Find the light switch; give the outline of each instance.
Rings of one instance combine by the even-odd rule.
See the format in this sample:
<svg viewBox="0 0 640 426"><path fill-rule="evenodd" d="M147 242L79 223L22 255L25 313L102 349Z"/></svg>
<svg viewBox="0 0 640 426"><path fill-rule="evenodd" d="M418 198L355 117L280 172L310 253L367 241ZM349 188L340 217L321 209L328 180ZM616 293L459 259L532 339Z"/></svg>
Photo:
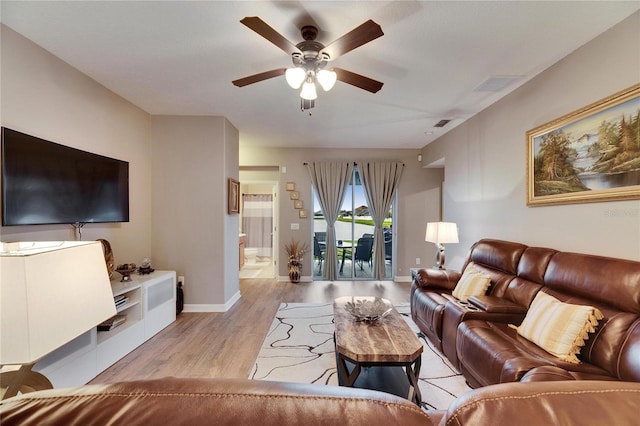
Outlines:
<svg viewBox="0 0 640 426"><path fill-rule="evenodd" d="M292 230L299 230L299 223L291 223L290 228Z"/></svg>

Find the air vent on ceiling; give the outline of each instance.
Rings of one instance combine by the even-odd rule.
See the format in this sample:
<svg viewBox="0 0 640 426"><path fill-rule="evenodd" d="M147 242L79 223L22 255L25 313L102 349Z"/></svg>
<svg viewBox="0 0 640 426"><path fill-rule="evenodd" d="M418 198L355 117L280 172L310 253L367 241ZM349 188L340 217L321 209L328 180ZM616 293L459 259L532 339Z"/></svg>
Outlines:
<svg viewBox="0 0 640 426"><path fill-rule="evenodd" d="M451 120L445 119L443 119L434 125L434 127L439 128L441 128L448 124Z"/></svg>
<svg viewBox="0 0 640 426"><path fill-rule="evenodd" d="M473 90L476 92L498 92L502 90L516 81L521 79L522 76L513 75L511 76L493 76L489 78L482 83Z"/></svg>

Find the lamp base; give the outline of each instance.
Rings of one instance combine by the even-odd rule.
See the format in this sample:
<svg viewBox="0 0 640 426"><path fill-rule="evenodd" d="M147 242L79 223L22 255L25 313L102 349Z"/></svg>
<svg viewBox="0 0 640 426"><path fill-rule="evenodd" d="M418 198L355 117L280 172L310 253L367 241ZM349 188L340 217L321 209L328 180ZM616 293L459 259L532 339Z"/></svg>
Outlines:
<svg viewBox="0 0 640 426"><path fill-rule="evenodd" d="M38 372L32 371L34 363L21 365L19 369L15 370L0 372L0 399L3 400L15 396L20 392L25 393L49 389L53 389L53 385L45 376Z"/></svg>
<svg viewBox="0 0 640 426"><path fill-rule="evenodd" d="M437 244L436 259L436 263L433 268L433 269L444 270L446 269L444 265L445 263L445 249L443 245L441 244Z"/></svg>

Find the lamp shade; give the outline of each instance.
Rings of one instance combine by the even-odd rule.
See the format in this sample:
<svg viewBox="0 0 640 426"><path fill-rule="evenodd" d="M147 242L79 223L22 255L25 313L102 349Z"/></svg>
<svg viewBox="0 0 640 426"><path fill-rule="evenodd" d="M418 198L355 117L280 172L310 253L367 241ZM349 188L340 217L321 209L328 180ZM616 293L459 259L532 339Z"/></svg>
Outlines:
<svg viewBox="0 0 640 426"><path fill-rule="evenodd" d="M336 82L337 78L337 74L333 71L325 70L324 69L317 72L316 77L319 84L320 84L324 91L328 91L332 89Z"/></svg>
<svg viewBox="0 0 640 426"><path fill-rule="evenodd" d="M294 89L298 89L302 84L305 80L306 76L306 71L302 68L297 67L295 68L290 68L285 71L285 78L288 84Z"/></svg>
<svg viewBox="0 0 640 426"><path fill-rule="evenodd" d="M300 95L302 99L309 100L313 100L317 99L317 93L315 85L315 83L311 82L306 82L302 85L302 89Z"/></svg>
<svg viewBox="0 0 640 426"><path fill-rule="evenodd" d="M44 242L24 243L1 244L0 256L0 364L21 364L32 363L84 333L115 314L116 310L101 243L97 242Z"/></svg>
<svg viewBox="0 0 640 426"><path fill-rule="evenodd" d="M457 226L455 223L447 222L429 222L427 225L425 237L425 241L432 242L436 244L455 243L459 243L458 237Z"/></svg>

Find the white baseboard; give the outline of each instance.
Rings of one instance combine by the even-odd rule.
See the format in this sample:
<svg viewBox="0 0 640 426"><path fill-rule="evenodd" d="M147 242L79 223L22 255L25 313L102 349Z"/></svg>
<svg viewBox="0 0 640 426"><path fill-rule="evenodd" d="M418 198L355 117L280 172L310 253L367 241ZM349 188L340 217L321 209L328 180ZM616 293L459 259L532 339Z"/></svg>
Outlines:
<svg viewBox="0 0 640 426"><path fill-rule="evenodd" d="M225 303L223 304L185 304L184 307L183 312L226 312L240 299L241 295L239 291Z"/></svg>
<svg viewBox="0 0 640 426"><path fill-rule="evenodd" d="M279 276L276 278L278 282L286 282L290 281L290 279L288 275L286 276ZM313 280L311 276L301 276L300 278L300 282L313 282Z"/></svg>
<svg viewBox="0 0 640 426"><path fill-rule="evenodd" d="M396 276L394 280L396 282L410 282L412 281L412 277L410 276Z"/></svg>

